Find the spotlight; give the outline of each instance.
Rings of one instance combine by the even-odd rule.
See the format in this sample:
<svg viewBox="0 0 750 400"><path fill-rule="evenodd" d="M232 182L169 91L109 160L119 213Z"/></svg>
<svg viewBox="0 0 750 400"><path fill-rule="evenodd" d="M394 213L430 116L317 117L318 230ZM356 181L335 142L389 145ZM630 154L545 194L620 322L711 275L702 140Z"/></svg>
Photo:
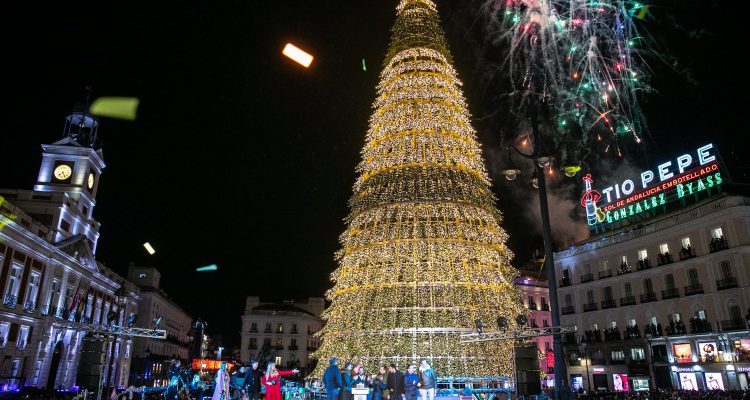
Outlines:
<svg viewBox="0 0 750 400"><path fill-rule="evenodd" d="M529 183L534 189L538 189L539 187L539 183L537 173L537 172L535 169L533 176L530 178Z"/></svg>
<svg viewBox="0 0 750 400"><path fill-rule="evenodd" d="M519 326L523 326L526 325L527 321L527 317L526 316L521 314L516 317L516 321Z"/></svg>
<svg viewBox="0 0 750 400"><path fill-rule="evenodd" d="M159 325L162 320L162 316L159 316L155 318L154 317L153 321L152 321L155 328L158 328Z"/></svg>
<svg viewBox="0 0 750 400"><path fill-rule="evenodd" d="M137 319L137 315L134 313L130 313L130 314L127 319L128 328L129 327L133 327L131 326L135 325Z"/></svg>
<svg viewBox="0 0 750 400"><path fill-rule="evenodd" d="M543 169L547 167L550 163L550 157L546 156L541 156L536 159L538 165Z"/></svg>
<svg viewBox="0 0 750 400"><path fill-rule="evenodd" d="M481 320L479 318L474 321L475 325L475 328L478 334L482 334L484 326Z"/></svg>
<svg viewBox="0 0 750 400"><path fill-rule="evenodd" d="M501 316L497 318L497 326L498 330L503 330L507 328L508 327L508 323L507 318Z"/></svg>

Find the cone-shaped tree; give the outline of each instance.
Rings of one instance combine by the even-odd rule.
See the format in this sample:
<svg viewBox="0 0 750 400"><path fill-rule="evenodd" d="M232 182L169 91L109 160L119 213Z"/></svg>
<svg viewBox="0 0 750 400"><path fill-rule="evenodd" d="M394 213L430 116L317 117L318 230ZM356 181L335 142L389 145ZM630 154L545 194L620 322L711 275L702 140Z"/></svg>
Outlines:
<svg viewBox="0 0 750 400"><path fill-rule="evenodd" d="M492 326L500 315L512 322L523 309L520 295L513 283L515 271L510 265L511 254L505 244L507 236L499 224L500 218L465 102L450 57L434 3L430 0L402 0L398 7L392 39L381 78L354 191L347 228L341 237L343 248L338 254L339 268L331 275L335 286L326 294L332 305L324 313L326 324L320 334L323 343L314 356L326 360L331 356L363 363L370 372L378 366L395 363L401 367L427 357L439 376L509 376L512 356L512 342L460 344L460 334L474 331L474 322L477 318ZM328 362L319 362L315 375L320 376Z"/></svg>

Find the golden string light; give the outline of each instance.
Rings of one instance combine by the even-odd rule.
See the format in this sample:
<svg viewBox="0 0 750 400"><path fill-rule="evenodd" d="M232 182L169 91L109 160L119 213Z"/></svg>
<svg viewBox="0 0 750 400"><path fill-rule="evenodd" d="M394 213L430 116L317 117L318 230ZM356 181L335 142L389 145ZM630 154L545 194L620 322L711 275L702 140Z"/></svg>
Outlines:
<svg viewBox="0 0 750 400"><path fill-rule="evenodd" d="M477 317L488 323L503 315L510 321L523 311L521 295L512 282L518 273L510 266L512 254L505 244L508 238L500 225L501 215L495 206L495 201L457 73L453 67L434 3L430 0L402 0L398 6L396 23L377 94L350 204L351 214L346 218L347 228L340 237L342 248L336 255L340 266L330 275L334 285L326 294L332 305L322 314L327 323L320 333L322 344L313 356L324 360L330 357L364 363L369 371L394 362L402 369L426 356L440 376L511 376L512 346L510 342L459 344L460 334L472 331ZM319 377L328 363L320 362L313 375Z"/></svg>

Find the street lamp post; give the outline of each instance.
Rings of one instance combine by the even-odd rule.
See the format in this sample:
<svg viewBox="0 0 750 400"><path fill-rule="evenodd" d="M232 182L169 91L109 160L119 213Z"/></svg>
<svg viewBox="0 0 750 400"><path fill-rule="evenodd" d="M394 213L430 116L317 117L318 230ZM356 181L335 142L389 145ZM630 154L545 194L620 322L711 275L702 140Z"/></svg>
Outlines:
<svg viewBox="0 0 750 400"><path fill-rule="evenodd" d="M545 154L540 148L539 143L540 142L536 114L532 112L532 121L533 151L531 155L523 153L513 146L509 146L509 157L508 164L502 172L506 179L513 180L521 171L512 163L510 149L514 150L523 157L533 160L535 171L532 182L535 178L534 187L538 189L545 254L545 265L547 272L550 302L550 313L553 326L560 326L560 320L558 304L556 272L555 272L550 223L546 186L545 168L550 164L551 158L549 154ZM553 335L554 369L555 379L554 388L556 399L565 400L570 399L570 390L566 383L567 371L561 337L560 335ZM566 169L566 175L573 176L568 174Z"/></svg>
<svg viewBox="0 0 750 400"><path fill-rule="evenodd" d="M582 353L583 356L583 360L586 364L586 369L587 385L586 392L588 393L592 390L591 385L589 372L589 368L588 368L590 361L587 356L587 344L584 342L580 344L580 349Z"/></svg>

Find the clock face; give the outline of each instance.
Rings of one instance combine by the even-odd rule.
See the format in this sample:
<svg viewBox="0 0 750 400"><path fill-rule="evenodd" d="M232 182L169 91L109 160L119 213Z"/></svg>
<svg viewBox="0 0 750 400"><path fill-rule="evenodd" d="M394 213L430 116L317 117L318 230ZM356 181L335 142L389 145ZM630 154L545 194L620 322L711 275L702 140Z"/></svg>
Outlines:
<svg viewBox="0 0 750 400"><path fill-rule="evenodd" d="M93 189L93 188L95 181L95 177L93 173L94 172L90 172L88 176L87 185L88 189Z"/></svg>
<svg viewBox="0 0 750 400"><path fill-rule="evenodd" d="M56 167L53 172L55 178L59 180L67 180L72 174L72 170L70 166L69 165L61 164Z"/></svg>

